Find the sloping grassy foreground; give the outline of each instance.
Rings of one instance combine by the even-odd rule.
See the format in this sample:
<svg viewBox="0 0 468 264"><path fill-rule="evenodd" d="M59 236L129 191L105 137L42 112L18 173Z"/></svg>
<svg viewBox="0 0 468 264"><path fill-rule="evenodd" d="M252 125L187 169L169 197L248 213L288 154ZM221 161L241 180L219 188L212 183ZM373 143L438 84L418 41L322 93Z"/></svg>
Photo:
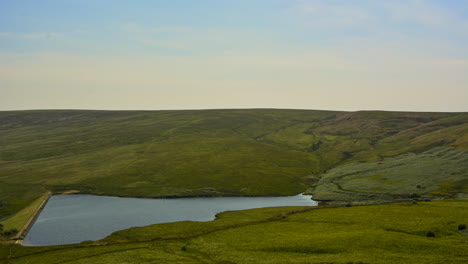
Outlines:
<svg viewBox="0 0 468 264"><path fill-rule="evenodd" d="M432 160L421 158L411 159L405 158L408 153L420 153L441 147L445 149L445 156L455 156L468 150L468 113L414 113L369 111L351 112L296 110L247 109L243 110L154 111L77 111L69 110L0 112L0 220L12 216L48 191L57 192L76 190L86 193L137 197L247 195L293 195L304 191L321 179L325 172L353 162L374 162L393 157L403 162L418 161L418 167L425 171L426 181L420 195L430 195L436 189L441 196L449 197L465 192L467 184L465 173L456 168L466 166L466 159L453 160L449 175L445 182L440 181L438 170L433 170ZM386 184L393 181L382 169L377 176L363 175L365 179L376 179L386 186L362 185L359 191L366 194L382 188L389 195L380 197L393 202L393 189ZM414 192L414 181L402 179L399 183L402 190ZM371 199L366 195L356 195L353 199ZM413 177L415 173L407 173L400 177Z"/></svg>
<svg viewBox="0 0 468 264"><path fill-rule="evenodd" d="M391 204L370 206L333 208L290 207L257 209L222 213L216 220L209 222L185 222L156 225L119 231L100 242L66 246L28 248L12 245L3 245L0 249L0 263L29 263L42 264L68 263L72 264L87 263L225 263L374 263L468 263L468 232L458 230L458 224L468 223L468 201L438 201L432 202ZM436 237L426 237L427 231L432 231Z"/></svg>

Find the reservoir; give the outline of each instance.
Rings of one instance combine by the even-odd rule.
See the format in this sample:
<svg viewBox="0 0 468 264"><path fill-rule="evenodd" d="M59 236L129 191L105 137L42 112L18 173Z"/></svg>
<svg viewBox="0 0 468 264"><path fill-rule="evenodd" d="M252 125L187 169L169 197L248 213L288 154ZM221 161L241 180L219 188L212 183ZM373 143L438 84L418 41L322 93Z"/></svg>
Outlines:
<svg viewBox="0 0 468 264"><path fill-rule="evenodd" d="M218 212L267 207L290 206L316 206L317 202L312 200L311 196L299 194L295 196L281 197L230 197L157 199L129 198L87 195L55 195L51 197L23 241L24 246L38 246L57 245L78 243L88 240L99 240L116 231L134 227L163 223L182 221L209 221L214 219Z"/></svg>

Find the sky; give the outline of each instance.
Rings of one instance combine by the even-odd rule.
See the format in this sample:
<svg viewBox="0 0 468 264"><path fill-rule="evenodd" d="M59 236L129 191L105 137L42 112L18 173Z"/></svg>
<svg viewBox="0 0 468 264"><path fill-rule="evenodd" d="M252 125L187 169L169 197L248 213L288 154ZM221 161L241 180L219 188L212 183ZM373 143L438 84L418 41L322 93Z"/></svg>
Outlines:
<svg viewBox="0 0 468 264"><path fill-rule="evenodd" d="M77 109L140 110L236 108L283 108L356 111L361 110L468 112L468 1L460 0L182 0L0 0L0 110L45 109Z"/></svg>

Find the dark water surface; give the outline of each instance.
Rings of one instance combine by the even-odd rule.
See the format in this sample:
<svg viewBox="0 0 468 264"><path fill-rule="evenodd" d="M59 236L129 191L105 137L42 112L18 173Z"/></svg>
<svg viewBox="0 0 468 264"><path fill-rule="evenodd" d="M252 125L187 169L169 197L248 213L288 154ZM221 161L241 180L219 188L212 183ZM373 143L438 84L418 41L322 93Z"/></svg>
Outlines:
<svg viewBox="0 0 468 264"><path fill-rule="evenodd" d="M318 205L316 201L311 200L311 196L301 194L296 196L282 197L231 197L197 198L159 199L125 198L117 197L86 195L56 195L52 196L25 238L23 245L34 246L56 245L77 243L87 240L99 240L116 231L138 226L143 226L160 223L183 221L209 221L214 219L216 214L223 211L237 210L266 207L287 206L313 206Z"/></svg>

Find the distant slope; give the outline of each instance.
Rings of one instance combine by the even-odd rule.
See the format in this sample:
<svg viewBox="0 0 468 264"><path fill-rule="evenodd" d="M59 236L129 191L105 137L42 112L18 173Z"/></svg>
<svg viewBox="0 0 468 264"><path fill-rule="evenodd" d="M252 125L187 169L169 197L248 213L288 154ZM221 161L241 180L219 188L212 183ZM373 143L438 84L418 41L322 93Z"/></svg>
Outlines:
<svg viewBox="0 0 468 264"><path fill-rule="evenodd" d="M48 190L54 191L77 190L87 193L144 197L210 195L288 195L302 192L318 182L323 174L343 165L355 162L369 162L370 169L376 162L408 153L418 154L437 148L443 147L445 155L450 156L452 151L464 157L468 148L468 113L415 113L370 111L346 112L298 110L247 109L242 110L146 111L84 111L76 110L20 111L0 112L0 219L23 208ZM453 169L446 181L434 180L418 193L422 195L453 195L466 192L466 173ZM435 170L426 170L424 178L439 177ZM453 162L453 166L467 167L465 158ZM421 162L419 166L430 168L431 162ZM414 185L413 181L401 181L403 185L410 183ZM359 196L360 201L368 196Z"/></svg>

